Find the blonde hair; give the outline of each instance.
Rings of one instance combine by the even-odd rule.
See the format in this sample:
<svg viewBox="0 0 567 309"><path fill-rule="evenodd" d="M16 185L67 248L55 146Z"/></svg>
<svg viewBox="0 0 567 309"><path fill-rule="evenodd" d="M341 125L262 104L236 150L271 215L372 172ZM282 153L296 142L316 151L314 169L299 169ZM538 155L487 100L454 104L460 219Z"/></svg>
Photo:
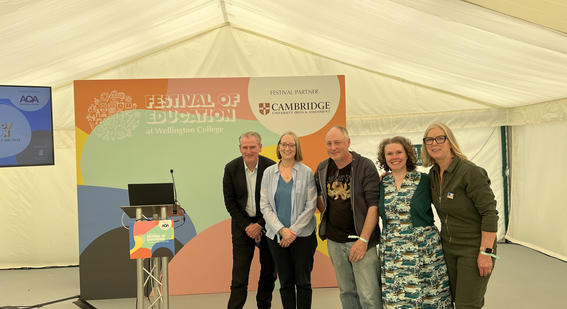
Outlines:
<svg viewBox="0 0 567 309"><path fill-rule="evenodd" d="M303 159L301 148L299 140L297 136L294 132L290 131L286 132L281 135L277 145L277 151L276 149L277 158L281 160L282 157L280 151L280 145L281 141L284 136L289 135L293 137L296 147L296 153L294 158L296 162L301 162Z"/></svg>
<svg viewBox="0 0 567 309"><path fill-rule="evenodd" d="M447 140L450 144L450 148L453 155L457 156L463 159L467 159L466 155L463 154L451 129L445 124L441 122L434 122L429 125L425 131L423 138L426 138L429 131L435 128L438 128L442 130L447 138ZM424 167L432 166L435 162L433 158L428 154L425 143L422 139L421 157Z"/></svg>

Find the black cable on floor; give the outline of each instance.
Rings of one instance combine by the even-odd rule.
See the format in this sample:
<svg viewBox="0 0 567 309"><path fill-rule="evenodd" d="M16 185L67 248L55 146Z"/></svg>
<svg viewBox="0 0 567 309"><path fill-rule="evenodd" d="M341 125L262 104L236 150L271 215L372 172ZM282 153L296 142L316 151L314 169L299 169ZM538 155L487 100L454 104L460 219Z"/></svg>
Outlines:
<svg viewBox="0 0 567 309"><path fill-rule="evenodd" d="M80 296L81 295L77 295L75 296L69 297L56 300L48 302L38 304L30 306L6 306L0 307L0 309L25 309L38 308L55 303L56 303L72 299L79 298Z"/></svg>
<svg viewBox="0 0 567 309"><path fill-rule="evenodd" d="M77 301L73 302L73 304L74 304L81 309L96 309L96 307L91 304L84 299L80 297L79 297Z"/></svg>

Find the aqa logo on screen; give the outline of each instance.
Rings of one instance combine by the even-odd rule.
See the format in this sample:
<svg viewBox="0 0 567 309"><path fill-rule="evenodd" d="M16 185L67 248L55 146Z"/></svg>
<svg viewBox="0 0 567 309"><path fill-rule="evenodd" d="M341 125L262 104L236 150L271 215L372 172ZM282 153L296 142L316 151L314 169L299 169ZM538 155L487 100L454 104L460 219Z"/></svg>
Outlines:
<svg viewBox="0 0 567 309"><path fill-rule="evenodd" d="M28 96L22 95L19 102L20 105L39 105L40 103L40 102L37 96L33 95L26 95Z"/></svg>

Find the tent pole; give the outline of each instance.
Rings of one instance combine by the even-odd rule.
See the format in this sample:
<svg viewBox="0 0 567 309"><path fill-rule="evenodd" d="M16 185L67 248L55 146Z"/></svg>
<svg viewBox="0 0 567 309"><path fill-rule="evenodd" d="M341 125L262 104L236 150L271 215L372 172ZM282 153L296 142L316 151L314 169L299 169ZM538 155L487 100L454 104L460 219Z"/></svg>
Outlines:
<svg viewBox="0 0 567 309"><path fill-rule="evenodd" d="M504 199L504 205L505 227L505 235L508 229L509 217L509 195L510 190L509 185L509 175L510 171L509 166L509 140L510 136L509 131L510 127L506 126L501 126L501 135L502 157L502 175L503 179Z"/></svg>

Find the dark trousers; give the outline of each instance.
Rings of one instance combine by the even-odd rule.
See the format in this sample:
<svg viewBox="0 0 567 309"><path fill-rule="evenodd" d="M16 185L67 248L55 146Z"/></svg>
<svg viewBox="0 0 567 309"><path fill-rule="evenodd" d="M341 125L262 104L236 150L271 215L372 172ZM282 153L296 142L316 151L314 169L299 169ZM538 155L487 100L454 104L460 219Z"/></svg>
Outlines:
<svg viewBox="0 0 567 309"><path fill-rule="evenodd" d="M317 245L317 240L314 233L306 237L297 237L295 241L287 248L282 248L276 240L267 239L275 261L277 273L280 281L280 293L282 304L284 309L307 308L311 308L312 299L311 276L314 260L314 256Z"/></svg>
<svg viewBox="0 0 567 309"><path fill-rule="evenodd" d="M453 245L443 242L443 250L448 272L452 296L456 309L478 309L484 307L484 297L490 277L490 275L481 278L478 268L477 258L479 253L477 247L463 246ZM493 257L493 268L496 260Z"/></svg>
<svg viewBox="0 0 567 309"><path fill-rule="evenodd" d="M249 276L251 264L256 246L255 241L246 235L245 231L238 229L233 225L232 230L233 256L233 262L231 288L231 292L227 308L230 309L239 309L243 308L247 297ZM258 308L271 308L272 293L274 288L276 277L274 262L271 255L268 245L267 239L264 234L259 245L259 258L261 267L256 298Z"/></svg>

